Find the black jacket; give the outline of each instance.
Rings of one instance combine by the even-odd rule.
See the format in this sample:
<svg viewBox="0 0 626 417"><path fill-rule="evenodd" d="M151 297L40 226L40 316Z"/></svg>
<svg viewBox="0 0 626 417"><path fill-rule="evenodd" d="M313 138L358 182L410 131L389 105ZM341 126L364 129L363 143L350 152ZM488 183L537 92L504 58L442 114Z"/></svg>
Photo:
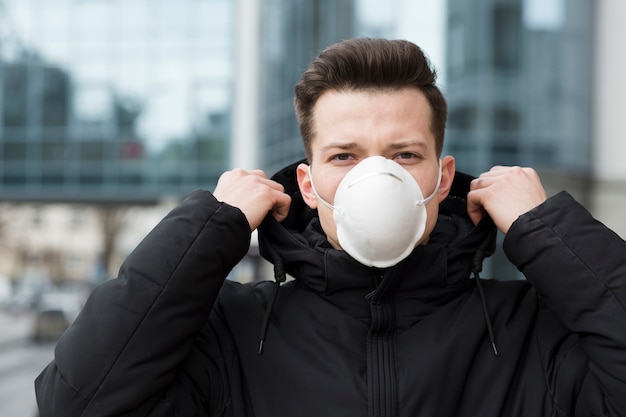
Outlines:
<svg viewBox="0 0 626 417"><path fill-rule="evenodd" d="M484 255L493 249L494 228L487 220L474 229L464 211L468 179L457 173L451 195L441 206L439 219L428 245L418 246L408 258L389 269L368 268L327 244L314 213L305 206L298 194L293 166L276 177L294 198L290 215L281 225L268 216L259 231L262 254L276 263L279 280L284 272L295 278L277 288L271 280L244 285L225 280L229 272L249 250L250 228L240 210L216 201L209 192L196 191L160 223L125 261L118 277L96 288L80 315L58 343L54 361L37 377L36 388L41 417L114 416L359 416L455 416L626 416L626 243L596 220L567 194L562 192L516 220L504 240L504 250L512 262L525 274L527 281L471 280ZM492 324L498 356L493 351L487 327Z"/></svg>

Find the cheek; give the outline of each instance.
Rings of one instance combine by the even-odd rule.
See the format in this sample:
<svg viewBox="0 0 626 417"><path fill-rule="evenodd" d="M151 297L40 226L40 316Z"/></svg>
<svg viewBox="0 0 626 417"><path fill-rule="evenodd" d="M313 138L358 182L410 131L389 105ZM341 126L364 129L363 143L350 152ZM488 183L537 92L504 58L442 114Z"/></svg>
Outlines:
<svg viewBox="0 0 626 417"><path fill-rule="evenodd" d="M436 224L438 216L438 208L439 208L437 200L433 199L427 206L427 221L425 234L430 234L434 228Z"/></svg>
<svg viewBox="0 0 626 417"><path fill-rule="evenodd" d="M429 240L429 236L432 232L436 225L438 214L438 203L432 201L426 206L427 214L427 219L424 233L422 237L416 244L416 246L420 245L427 244Z"/></svg>
<svg viewBox="0 0 626 417"><path fill-rule="evenodd" d="M319 197L318 199L316 195L317 205L317 209L319 210L323 207L326 209L330 210L320 199L320 198L333 206L335 202L335 194L339 185L341 178L335 178L328 176L320 176L319 179L313 178L315 182L315 189ZM332 216L332 210L331 213Z"/></svg>
<svg viewBox="0 0 626 417"><path fill-rule="evenodd" d="M336 191L340 182L343 177L335 177L330 175L326 175L317 180L314 179L317 192L322 199L331 204L334 204L334 199ZM318 202L318 210L322 206L326 207L320 202Z"/></svg>

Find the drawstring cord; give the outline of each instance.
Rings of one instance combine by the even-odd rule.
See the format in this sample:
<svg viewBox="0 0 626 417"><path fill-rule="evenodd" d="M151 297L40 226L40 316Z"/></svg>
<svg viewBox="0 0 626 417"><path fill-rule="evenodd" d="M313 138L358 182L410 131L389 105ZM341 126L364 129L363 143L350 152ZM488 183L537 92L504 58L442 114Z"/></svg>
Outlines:
<svg viewBox="0 0 626 417"><path fill-rule="evenodd" d="M266 338L267 331L271 314L281 283L286 282L286 275L283 262L278 256L274 261L274 275L275 281L273 291L269 302L266 308L263 319L261 330L261 334L259 343L258 354L262 354L264 342Z"/></svg>
<svg viewBox="0 0 626 417"><path fill-rule="evenodd" d="M482 285L482 281L479 274L482 270L482 261L485 257L483 248L479 248L474 257L473 272L479 295L490 342L495 356L498 356L498 354L493 327L489 312L486 297ZM286 275L282 259L278 258L274 260L274 275L275 281L271 297L265 311L262 323L261 332L258 350L258 354L262 354L270 318L277 296L281 283L286 282Z"/></svg>
<svg viewBox="0 0 626 417"><path fill-rule="evenodd" d="M498 356L498 351L496 346L494 333L492 323L489 314L486 298L483 289L480 276L477 271L474 271L474 277L477 284L478 291L481 299L481 303L484 316L490 340L495 356Z"/></svg>
<svg viewBox="0 0 626 417"><path fill-rule="evenodd" d="M486 298L482 285L482 281L479 275L482 270L482 262L490 251L489 247L492 243L490 239L486 239L479 247L474 256L472 270L478 291L490 342L495 356L499 355L496 344L494 332ZM274 263L274 276L275 282L271 297L265 311L262 323L258 350L258 354L262 354L271 315L281 284L286 281L286 274L283 261L276 252L270 249ZM481 223L492 224L491 219L485 220Z"/></svg>
<svg viewBox="0 0 626 417"><path fill-rule="evenodd" d="M485 256L484 248L481 247L477 251L474 257L473 267L472 270L481 301L482 308L489 337L495 356L498 356L498 351L496 346L494 332L488 308L486 297L482 285L482 281L478 273L482 271L482 261Z"/></svg>

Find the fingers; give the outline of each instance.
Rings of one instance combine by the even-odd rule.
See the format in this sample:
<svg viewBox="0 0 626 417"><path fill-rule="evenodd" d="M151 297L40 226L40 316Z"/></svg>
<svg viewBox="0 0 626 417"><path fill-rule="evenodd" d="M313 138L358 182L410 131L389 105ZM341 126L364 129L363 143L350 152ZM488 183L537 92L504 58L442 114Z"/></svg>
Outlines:
<svg viewBox="0 0 626 417"><path fill-rule="evenodd" d="M507 233L511 224L521 215L544 202L547 198L539 177L536 171L532 168L496 166L489 171L480 175L479 177L472 181L468 195L468 215L475 224L488 212L500 230Z"/></svg>
<svg viewBox="0 0 626 417"><path fill-rule="evenodd" d="M281 221L287 216L292 199L285 193L282 185L268 178L262 170L250 170L236 169L226 172L221 176L213 193L218 200L238 208L244 213L252 230L256 229L267 214L271 212L277 220Z"/></svg>
<svg viewBox="0 0 626 417"><path fill-rule="evenodd" d="M483 207L476 198L472 199L470 198L468 193L467 210L468 214L471 220L474 225L478 224L480 221L485 216L486 212Z"/></svg>
<svg viewBox="0 0 626 417"><path fill-rule="evenodd" d="M484 183L488 184L496 180L503 179L511 181L516 181L516 178L524 178L529 181L539 181L539 176L533 168L516 166L494 166L489 171L482 173L479 177L472 181L472 187L479 187Z"/></svg>
<svg viewBox="0 0 626 417"><path fill-rule="evenodd" d="M291 197L282 191L276 196L276 200L274 205L272 209L272 214L279 222L285 219L288 215L291 204Z"/></svg>

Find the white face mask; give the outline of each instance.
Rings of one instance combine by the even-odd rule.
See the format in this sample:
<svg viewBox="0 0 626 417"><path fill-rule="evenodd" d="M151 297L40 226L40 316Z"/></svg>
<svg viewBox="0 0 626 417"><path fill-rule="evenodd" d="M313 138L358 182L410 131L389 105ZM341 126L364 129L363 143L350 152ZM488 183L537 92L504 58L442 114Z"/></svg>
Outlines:
<svg viewBox="0 0 626 417"><path fill-rule="evenodd" d="M426 204L434 197L439 187L442 173L440 162L437 185L432 194L425 199L419 185L409 172L397 163L381 156L374 156L365 159L353 167L341 181L336 191L333 205L321 198L315 188L309 165L309 171L312 187L317 199L332 210L337 229L337 237L340 245L347 253L364 265L382 268L393 266L408 256L424 234L427 218Z"/></svg>

